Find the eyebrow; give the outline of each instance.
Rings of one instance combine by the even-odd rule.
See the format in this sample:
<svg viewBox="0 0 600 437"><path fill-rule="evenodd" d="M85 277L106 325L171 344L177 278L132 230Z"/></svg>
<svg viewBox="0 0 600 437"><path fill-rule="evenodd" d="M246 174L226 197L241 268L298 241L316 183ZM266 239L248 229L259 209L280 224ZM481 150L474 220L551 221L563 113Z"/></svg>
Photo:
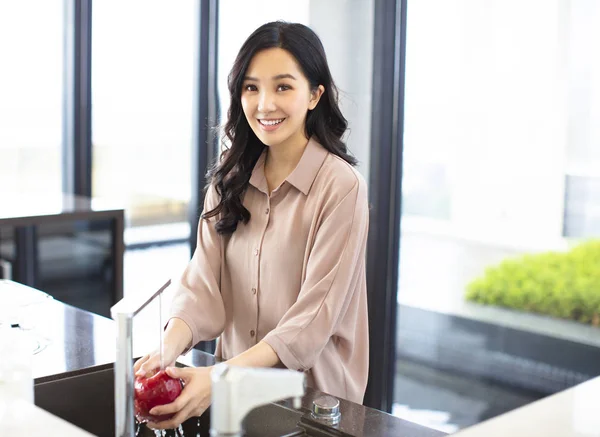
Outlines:
<svg viewBox="0 0 600 437"><path fill-rule="evenodd" d="M289 79L296 80L296 79L292 74L286 73L284 74L280 74L272 77L272 81L273 80ZM256 78L248 76L247 76L243 78L245 79L243 80L250 81L254 81L258 82L259 80Z"/></svg>

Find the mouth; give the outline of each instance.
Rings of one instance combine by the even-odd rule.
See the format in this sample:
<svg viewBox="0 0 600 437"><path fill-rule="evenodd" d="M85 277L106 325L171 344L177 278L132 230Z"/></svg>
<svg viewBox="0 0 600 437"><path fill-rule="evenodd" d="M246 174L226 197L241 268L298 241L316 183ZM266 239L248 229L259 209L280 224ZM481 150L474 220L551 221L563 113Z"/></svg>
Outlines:
<svg viewBox="0 0 600 437"><path fill-rule="evenodd" d="M258 122L262 129L268 131L272 131L278 128L285 119L286 118L282 118L280 119L258 119Z"/></svg>

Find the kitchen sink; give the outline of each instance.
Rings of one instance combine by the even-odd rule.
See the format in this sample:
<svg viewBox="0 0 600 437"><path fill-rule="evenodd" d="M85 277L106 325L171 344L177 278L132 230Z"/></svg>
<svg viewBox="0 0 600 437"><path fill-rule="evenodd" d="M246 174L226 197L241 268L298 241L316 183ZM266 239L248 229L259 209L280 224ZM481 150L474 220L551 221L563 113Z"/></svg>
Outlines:
<svg viewBox="0 0 600 437"><path fill-rule="evenodd" d="M64 375L36 381L34 388L36 405L61 418L99 437L115 437L114 402L114 376L113 365L87 369L84 373ZM305 436L321 437L340 435L339 433L331 434L321 427L312 428L305 412L292 409L280 404L269 404L252 410L245 418L243 426L246 437L280 437ZM210 412L209 410L200 417L187 420L182 425L183 435L195 437L209 437L210 423ZM159 434L143 425L136 425L137 437L147 436L152 437ZM169 429L164 436L180 436L181 432ZM308 425L302 425L301 421Z"/></svg>

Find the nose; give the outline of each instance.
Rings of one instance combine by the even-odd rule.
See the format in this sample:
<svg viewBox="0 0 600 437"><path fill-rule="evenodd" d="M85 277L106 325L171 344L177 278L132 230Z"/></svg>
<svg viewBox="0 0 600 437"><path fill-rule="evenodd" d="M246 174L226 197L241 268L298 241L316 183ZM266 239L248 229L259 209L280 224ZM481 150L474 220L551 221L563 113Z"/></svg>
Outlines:
<svg viewBox="0 0 600 437"><path fill-rule="evenodd" d="M272 92L267 91L261 91L259 96L258 109L259 112L264 114L276 111L275 97Z"/></svg>

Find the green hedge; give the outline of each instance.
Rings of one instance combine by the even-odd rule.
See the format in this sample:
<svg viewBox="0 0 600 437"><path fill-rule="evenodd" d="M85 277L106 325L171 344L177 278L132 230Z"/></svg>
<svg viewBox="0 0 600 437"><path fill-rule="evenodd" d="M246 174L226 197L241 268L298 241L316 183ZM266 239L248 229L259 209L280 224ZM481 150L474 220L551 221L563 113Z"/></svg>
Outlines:
<svg viewBox="0 0 600 437"><path fill-rule="evenodd" d="M476 279L467 286L466 299L480 304L500 306L562 318L570 319L600 327L600 240L590 240L575 247L567 252L550 252L525 255L517 258L506 259L498 265L487 269L482 277Z"/></svg>

